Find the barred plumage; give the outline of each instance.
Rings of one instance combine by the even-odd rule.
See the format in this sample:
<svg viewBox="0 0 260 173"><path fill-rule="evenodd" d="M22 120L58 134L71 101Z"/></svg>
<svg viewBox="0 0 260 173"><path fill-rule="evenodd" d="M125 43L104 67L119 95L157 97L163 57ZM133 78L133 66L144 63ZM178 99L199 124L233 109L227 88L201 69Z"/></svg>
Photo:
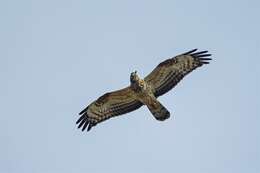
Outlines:
<svg viewBox="0 0 260 173"><path fill-rule="evenodd" d="M87 127L87 131L91 130L91 128L99 123L104 121L112 117L118 116L135 110L139 108L144 105L148 106L149 109L156 119L161 121L169 118L170 114L168 110L157 100L157 96L158 97L164 94L170 90L174 87L188 74L197 68L205 64L209 64L210 58L203 58L211 56L207 51L196 52L197 48L172 58L166 60L162 62L143 80L139 78L136 72L131 73L130 79L131 85L123 89L105 94L89 105L85 109L79 113L82 116L77 120L78 128L82 128L83 132Z"/></svg>

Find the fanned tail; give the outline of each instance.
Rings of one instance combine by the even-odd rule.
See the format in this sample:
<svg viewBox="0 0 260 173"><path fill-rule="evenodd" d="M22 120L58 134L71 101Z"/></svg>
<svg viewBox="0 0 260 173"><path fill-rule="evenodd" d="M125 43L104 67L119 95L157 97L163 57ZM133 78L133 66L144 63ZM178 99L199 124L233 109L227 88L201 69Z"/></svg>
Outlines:
<svg viewBox="0 0 260 173"><path fill-rule="evenodd" d="M149 105L147 105L148 108L155 118L156 120L163 121L169 118L170 116L170 112L157 100L155 100L153 104Z"/></svg>

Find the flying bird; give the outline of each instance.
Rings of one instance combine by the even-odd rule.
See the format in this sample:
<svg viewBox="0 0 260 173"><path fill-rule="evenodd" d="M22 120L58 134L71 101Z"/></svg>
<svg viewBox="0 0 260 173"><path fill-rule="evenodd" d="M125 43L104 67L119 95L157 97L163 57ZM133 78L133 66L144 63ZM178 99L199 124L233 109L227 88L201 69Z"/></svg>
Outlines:
<svg viewBox="0 0 260 173"><path fill-rule="evenodd" d="M146 105L156 120L163 121L170 117L170 112L159 102L157 98L170 90L176 86L183 78L185 76L197 68L205 64L209 64L211 54L208 54L208 51L203 51L197 52L197 48L187 52L166 60L160 63L149 75L142 79L138 76L137 71L132 72L130 76L130 85L123 89L107 93L103 95L89 105L83 110L79 113L80 117L75 124L78 124L78 128L82 128L83 132L87 127L87 131L91 130L91 128L99 123L104 121L110 118L125 114L129 112L133 111L139 108L144 105Z"/></svg>

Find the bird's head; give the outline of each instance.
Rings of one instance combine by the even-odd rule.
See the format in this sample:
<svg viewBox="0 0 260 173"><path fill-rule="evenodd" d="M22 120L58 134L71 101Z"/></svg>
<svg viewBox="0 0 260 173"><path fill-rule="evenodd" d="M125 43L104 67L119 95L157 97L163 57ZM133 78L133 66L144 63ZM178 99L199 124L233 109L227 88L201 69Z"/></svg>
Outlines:
<svg viewBox="0 0 260 173"><path fill-rule="evenodd" d="M130 77L130 81L132 84L137 82L139 79L138 74L137 76L137 71L135 71L131 73Z"/></svg>

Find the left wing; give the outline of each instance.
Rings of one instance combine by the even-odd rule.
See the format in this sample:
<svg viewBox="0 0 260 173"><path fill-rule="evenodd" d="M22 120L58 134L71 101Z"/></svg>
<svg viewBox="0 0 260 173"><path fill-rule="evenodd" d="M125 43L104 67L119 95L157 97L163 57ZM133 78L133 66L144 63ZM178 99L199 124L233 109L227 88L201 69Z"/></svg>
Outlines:
<svg viewBox="0 0 260 173"><path fill-rule="evenodd" d="M89 131L92 127L101 122L110 118L130 112L139 108L143 105L141 102L135 99L134 94L130 87L128 87L123 89L105 94L89 105L89 106L78 114L82 116L77 120L76 124L79 124L78 129L82 127L82 131L84 131L87 127L87 131Z"/></svg>
<svg viewBox="0 0 260 173"><path fill-rule="evenodd" d="M190 51L170 59L168 59L159 64L148 76L146 76L144 80L148 83L153 87L154 94L157 98L158 97L164 94L170 90L177 85L177 84L184 76L188 74L195 69L205 64L209 64L209 60L211 60L211 58L202 58L211 56L211 54L207 54L208 51L195 52L198 50L196 49Z"/></svg>

